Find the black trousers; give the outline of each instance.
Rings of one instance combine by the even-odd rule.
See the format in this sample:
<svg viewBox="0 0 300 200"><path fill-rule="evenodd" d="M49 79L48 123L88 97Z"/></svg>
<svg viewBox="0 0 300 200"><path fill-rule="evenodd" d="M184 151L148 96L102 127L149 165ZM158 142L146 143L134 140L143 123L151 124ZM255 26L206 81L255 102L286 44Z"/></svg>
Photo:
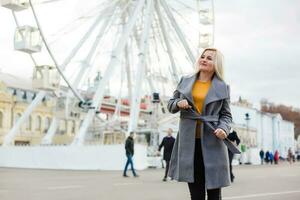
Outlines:
<svg viewBox="0 0 300 200"><path fill-rule="evenodd" d="M231 177L231 181L232 183L235 177L232 170L232 162L234 154L228 150L229 160L230 174Z"/></svg>
<svg viewBox="0 0 300 200"><path fill-rule="evenodd" d="M165 174L164 178L167 178L168 173L169 169L169 165L170 161L168 160L169 161L165 160L166 164L165 170Z"/></svg>
<svg viewBox="0 0 300 200"><path fill-rule="evenodd" d="M203 160L201 144L201 139L196 138L195 146L194 163L194 182L192 183L188 183L189 190L190 192L191 200L205 200L206 195L205 180L205 171ZM221 200L221 188L218 188L214 189L208 189L207 192L208 200Z"/></svg>

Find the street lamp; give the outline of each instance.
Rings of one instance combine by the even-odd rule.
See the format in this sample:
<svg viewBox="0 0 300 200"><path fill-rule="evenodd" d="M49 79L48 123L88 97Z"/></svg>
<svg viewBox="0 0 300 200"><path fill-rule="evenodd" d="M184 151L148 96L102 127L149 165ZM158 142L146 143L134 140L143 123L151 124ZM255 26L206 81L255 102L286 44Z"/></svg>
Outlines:
<svg viewBox="0 0 300 200"><path fill-rule="evenodd" d="M251 118L250 117L249 113L245 113L246 127L246 132L248 138L249 136L249 122ZM250 139L250 146L251 144L251 137Z"/></svg>
<svg viewBox="0 0 300 200"><path fill-rule="evenodd" d="M160 98L159 93L155 92L152 95L152 102L153 106L152 115L152 130L150 140L150 145L155 147L158 146L158 136L159 138L158 126L157 122L158 116L158 105L160 102Z"/></svg>

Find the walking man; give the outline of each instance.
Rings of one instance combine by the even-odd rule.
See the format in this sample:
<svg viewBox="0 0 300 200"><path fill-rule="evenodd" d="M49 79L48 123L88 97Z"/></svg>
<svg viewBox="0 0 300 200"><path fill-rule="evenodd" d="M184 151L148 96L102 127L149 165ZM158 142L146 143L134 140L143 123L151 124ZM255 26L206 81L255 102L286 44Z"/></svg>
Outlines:
<svg viewBox="0 0 300 200"><path fill-rule="evenodd" d="M168 173L170 160L171 158L172 150L174 145L175 139L172 135L173 130L170 127L167 132L167 136L163 138L163 139L159 147L158 151L160 152L162 148L164 148L163 155L163 160L165 160L166 164L165 170L165 174L163 180L163 181L167 181L167 177Z"/></svg>
<svg viewBox="0 0 300 200"><path fill-rule="evenodd" d="M123 173L123 177L127 177L129 176L125 173L127 173L127 169L130 163L131 166L131 169L134 176L134 177L138 177L138 176L135 171L132 158L134 154L134 141L133 136L134 138L134 132L130 132L130 134L127 138L125 142L125 147L127 160Z"/></svg>

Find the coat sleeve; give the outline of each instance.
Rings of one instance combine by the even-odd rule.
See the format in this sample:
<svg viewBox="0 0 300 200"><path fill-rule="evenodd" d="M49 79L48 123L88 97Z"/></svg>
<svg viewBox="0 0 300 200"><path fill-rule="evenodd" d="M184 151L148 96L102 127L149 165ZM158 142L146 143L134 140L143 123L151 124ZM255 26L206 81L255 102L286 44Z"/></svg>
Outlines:
<svg viewBox="0 0 300 200"><path fill-rule="evenodd" d="M179 91L176 89L173 94L173 96L168 102L167 107L169 111L169 112L173 113L177 113L180 110L178 106L177 107L177 103L181 100ZM182 81L182 77L181 79L178 84L179 85Z"/></svg>
<svg viewBox="0 0 300 200"><path fill-rule="evenodd" d="M161 149L164 145L165 138L164 137L160 145L159 146L158 152L159 151L161 151Z"/></svg>
<svg viewBox="0 0 300 200"><path fill-rule="evenodd" d="M228 135L230 131L230 126L232 122L232 116L230 106L230 93L229 95L228 93L228 98L224 99L223 102L219 115L220 115L219 120L219 124L218 122L217 128L219 128L223 129L226 133ZM228 88L228 92L229 94L229 86Z"/></svg>
<svg viewBox="0 0 300 200"><path fill-rule="evenodd" d="M126 139L125 144L125 149L127 155L129 152L129 141L130 140Z"/></svg>

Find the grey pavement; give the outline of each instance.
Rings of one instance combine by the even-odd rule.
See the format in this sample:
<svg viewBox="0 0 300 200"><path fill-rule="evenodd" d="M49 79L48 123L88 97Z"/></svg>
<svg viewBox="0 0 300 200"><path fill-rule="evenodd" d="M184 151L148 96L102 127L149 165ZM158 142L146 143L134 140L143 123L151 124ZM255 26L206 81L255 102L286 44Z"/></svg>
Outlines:
<svg viewBox="0 0 300 200"><path fill-rule="evenodd" d="M7 169L9 168L0 168L0 200L189 200L189 195L186 183L179 183L174 181L162 182L163 169L150 169L138 171L140 178L133 178L130 172L131 177L123 179L121 171L79 171L57 170ZM237 166L233 168L236 176L236 181L229 187L223 188L222 195L224 200L236 199L237 200L277 200L281 199L290 200L300 200L300 164L291 164L285 163L277 166L273 165L255 166Z"/></svg>

